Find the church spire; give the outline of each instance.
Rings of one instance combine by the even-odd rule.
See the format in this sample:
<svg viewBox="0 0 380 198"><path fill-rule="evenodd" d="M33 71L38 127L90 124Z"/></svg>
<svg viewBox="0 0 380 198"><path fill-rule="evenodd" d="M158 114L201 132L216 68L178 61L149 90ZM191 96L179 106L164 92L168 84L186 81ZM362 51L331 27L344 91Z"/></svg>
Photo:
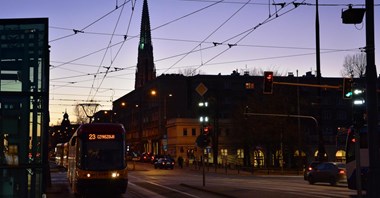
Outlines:
<svg viewBox="0 0 380 198"><path fill-rule="evenodd" d="M137 69L135 79L135 88L137 88L142 86L147 82L156 78L156 73L153 58L153 48L151 38L151 32L149 14L147 0L144 0L142 14L140 34L140 39L138 49L138 58Z"/></svg>

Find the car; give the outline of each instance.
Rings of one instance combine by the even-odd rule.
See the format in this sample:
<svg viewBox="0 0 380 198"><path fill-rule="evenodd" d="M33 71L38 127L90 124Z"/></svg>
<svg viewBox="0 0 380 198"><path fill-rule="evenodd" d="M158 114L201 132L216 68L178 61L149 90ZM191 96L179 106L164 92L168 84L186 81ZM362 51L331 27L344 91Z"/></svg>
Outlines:
<svg viewBox="0 0 380 198"><path fill-rule="evenodd" d="M307 177L308 173L314 169L316 169L314 168L320 164L322 163L319 161L312 161L309 165L305 167L303 173L304 171L304 180L307 180Z"/></svg>
<svg viewBox="0 0 380 198"><path fill-rule="evenodd" d="M319 182L326 182L331 184L329 185L335 185L339 182L346 182L347 177L346 176L346 171L345 164L340 162L322 162L307 174L307 179L310 184L313 184Z"/></svg>
<svg viewBox="0 0 380 198"><path fill-rule="evenodd" d="M159 159L164 158L170 159L172 161L176 161L174 159L169 156L171 155L153 155L151 158L152 165L153 164L155 164Z"/></svg>
<svg viewBox="0 0 380 198"><path fill-rule="evenodd" d="M140 158L140 161L143 162L151 162L152 154L149 152L146 152L142 153L142 154Z"/></svg>
<svg viewBox="0 0 380 198"><path fill-rule="evenodd" d="M174 166L175 162L168 158L161 158L157 160L154 164L155 169L159 168L162 169L174 169Z"/></svg>

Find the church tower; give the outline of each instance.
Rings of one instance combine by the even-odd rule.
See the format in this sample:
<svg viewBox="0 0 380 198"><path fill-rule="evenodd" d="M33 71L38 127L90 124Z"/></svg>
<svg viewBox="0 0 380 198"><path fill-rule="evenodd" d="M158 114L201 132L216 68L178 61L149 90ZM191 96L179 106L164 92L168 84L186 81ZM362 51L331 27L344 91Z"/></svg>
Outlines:
<svg viewBox="0 0 380 198"><path fill-rule="evenodd" d="M156 72L154 64L153 52L153 48L151 38L151 32L149 14L147 0L144 0L143 6L141 23L140 38L138 49L138 58L137 69L135 77L135 89L141 87L147 82L152 80L156 78Z"/></svg>
<svg viewBox="0 0 380 198"><path fill-rule="evenodd" d="M65 142L69 141L70 138L72 134L71 131L72 131L71 126L71 124L69 118L69 114L68 116L67 112L66 110L63 116L63 119L61 123L60 131L58 135L58 142Z"/></svg>

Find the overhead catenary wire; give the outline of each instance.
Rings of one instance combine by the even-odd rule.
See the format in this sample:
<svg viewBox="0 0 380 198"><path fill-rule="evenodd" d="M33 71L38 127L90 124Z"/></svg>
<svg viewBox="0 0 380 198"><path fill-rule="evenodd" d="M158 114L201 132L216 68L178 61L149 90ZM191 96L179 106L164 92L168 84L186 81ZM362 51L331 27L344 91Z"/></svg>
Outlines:
<svg viewBox="0 0 380 198"><path fill-rule="evenodd" d="M94 21L88 25L83 28L79 30L73 29L74 33L61 37L51 40L48 42L50 43L60 40L76 35L79 31L81 34L85 30L93 25L106 17L121 7L116 7L116 9L114 9L102 16L98 19ZM131 0L128 1L121 5L121 6L125 6L123 5L127 3Z"/></svg>
<svg viewBox="0 0 380 198"><path fill-rule="evenodd" d="M101 66L103 63L107 53L110 48L110 47L112 43L113 38L119 23L121 15L122 15L124 8L124 7L126 0L125 0L123 6L122 4L122 9L120 11L118 18L114 27L113 34L112 34L107 47L104 53L101 61L98 68L97 73L99 73ZM97 91L101 85L110 68L110 66L106 68L106 72L105 72L102 80L99 86L98 85L98 89L96 89L93 98L92 96L92 100L95 96L97 92ZM89 96L90 98L91 93L94 88L94 85L97 75L94 75L94 77L90 91ZM112 62L111 60L111 64L112 66ZM132 10L134 10L133 8ZM132 12L133 14L133 11Z"/></svg>
<svg viewBox="0 0 380 198"><path fill-rule="evenodd" d="M278 17L283 15L297 8L296 6L293 8L283 13L279 14L278 13L287 6L291 4L289 3L287 4L276 11L276 17L274 18L271 16L267 18L262 22L252 28L249 29L238 35L228 39L220 43L225 43L232 39L237 37L241 35L243 35L237 42L233 43L232 47L236 45L244 39L259 27L273 20L278 18ZM195 69L198 69L202 67L207 63L213 60L226 52L231 49L231 45L230 47L222 51L208 60L205 64L199 66ZM302 2L307 1L305 0ZM295 2L294 0L293 3Z"/></svg>
<svg viewBox="0 0 380 198"><path fill-rule="evenodd" d="M209 63L203 65L218 65L235 63L256 61L272 59L281 59L286 58L303 56L314 55L315 51L310 53L301 53L289 55L277 56L264 57L252 59L235 60L215 63ZM353 48L351 49L321 49L321 53L324 54L342 52L360 52L361 48ZM51 79L53 81L67 79L77 78L81 78L87 76L91 76L95 74L96 73L87 73L87 74L63 77ZM128 69L133 70L135 69L136 65L132 65L134 66L130 66L109 71L113 73L121 71L130 70ZM243 47L241 46L250 47L256 47L283 48L279 46L264 46L244 45L239 45L236 47ZM164 59L157 60L154 62L158 62L173 58L184 55L186 53L182 53L182 54L175 55L170 57L162 58ZM294 47L290 49L316 50L313 48L303 48ZM188 66L174 67L177 68L182 68L193 67L200 66L198 65L186 65ZM160 70L168 70L168 68L160 68L162 69L157 69ZM193 52L198 52L201 50L199 49ZM136 73L132 72L134 73L130 73L130 75L134 75ZM288 49L290 47L284 47L284 48ZM206 48L202 48L203 51ZM89 81L91 80L87 80L85 81ZM102 72L99 73L102 74ZM208 47L211 48L213 47ZM123 76L125 75L124 73Z"/></svg>
<svg viewBox="0 0 380 198"><path fill-rule="evenodd" d="M199 47L200 47L201 44L209 38L221 28L229 21L238 13L252 0L248 0L246 4L243 5L236 11L227 19L205 38L196 46L191 50L183 56L178 60L171 66L166 70L163 72L165 72L176 65L177 64L181 61L187 56ZM203 61L202 60L201 65L203 65ZM216 2L219 3L223 1L221 1Z"/></svg>

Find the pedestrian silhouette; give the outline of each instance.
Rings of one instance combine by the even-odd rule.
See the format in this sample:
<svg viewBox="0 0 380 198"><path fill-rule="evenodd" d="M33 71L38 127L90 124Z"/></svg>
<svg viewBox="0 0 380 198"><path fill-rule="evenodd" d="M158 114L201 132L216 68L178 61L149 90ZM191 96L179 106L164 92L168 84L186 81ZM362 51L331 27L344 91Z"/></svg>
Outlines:
<svg viewBox="0 0 380 198"><path fill-rule="evenodd" d="M178 163L181 169L182 167L183 169L183 161L184 161L182 157L183 156L179 156L178 159Z"/></svg>

